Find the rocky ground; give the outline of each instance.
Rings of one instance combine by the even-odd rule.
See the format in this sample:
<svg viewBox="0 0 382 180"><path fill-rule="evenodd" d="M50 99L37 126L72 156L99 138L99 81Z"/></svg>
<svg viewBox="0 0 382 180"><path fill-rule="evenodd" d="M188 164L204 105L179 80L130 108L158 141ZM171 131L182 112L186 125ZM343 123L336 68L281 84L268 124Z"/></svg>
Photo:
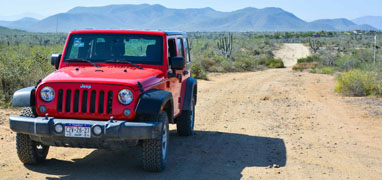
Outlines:
<svg viewBox="0 0 382 180"><path fill-rule="evenodd" d="M163 173L148 173L141 170L139 159L141 149L137 148L124 151L60 148L52 147L45 163L37 166L23 165L17 158L15 146L15 134L8 129L7 115L19 111L6 109L0 110L1 119L0 132L0 179L161 179L322 179L382 179L382 116L379 112L381 100L373 98L356 98L342 97L334 92L335 81L334 76L295 72L289 68L267 70L259 72L216 74L210 74L209 81L199 81L198 102L196 109L196 134L191 137L180 137L176 135L175 126L171 126L172 131L170 139L168 168ZM301 45L296 48L307 48Z"/></svg>

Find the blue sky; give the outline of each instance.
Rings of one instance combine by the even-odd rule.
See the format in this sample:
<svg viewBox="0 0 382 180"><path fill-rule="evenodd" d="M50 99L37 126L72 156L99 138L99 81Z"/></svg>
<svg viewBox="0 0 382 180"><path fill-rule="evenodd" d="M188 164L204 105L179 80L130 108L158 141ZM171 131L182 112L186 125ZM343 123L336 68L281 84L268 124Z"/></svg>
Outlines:
<svg viewBox="0 0 382 180"><path fill-rule="evenodd" d="M371 15L382 16L382 0L321 0L317 1L311 0L192 0L188 1L180 0L166 0L162 1L150 0L59 0L61 1L53 0L0 0L0 19L12 19L20 17L20 15L29 15L41 18L54 14L68 11L70 9L77 6L100 6L112 4L140 4L144 3L155 4L161 4L170 8L193 8L210 7L216 10L223 11L232 11L246 7L254 7L258 8L271 7L279 7L293 13L301 19L310 21L313 20L327 18L339 18L343 17L351 19L362 16Z"/></svg>

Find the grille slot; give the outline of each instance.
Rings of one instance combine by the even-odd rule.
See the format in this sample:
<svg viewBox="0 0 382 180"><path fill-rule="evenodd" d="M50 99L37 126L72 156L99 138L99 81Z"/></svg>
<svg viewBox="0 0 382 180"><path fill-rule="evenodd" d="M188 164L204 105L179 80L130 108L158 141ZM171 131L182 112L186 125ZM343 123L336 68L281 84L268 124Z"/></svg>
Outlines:
<svg viewBox="0 0 382 180"><path fill-rule="evenodd" d="M101 115L104 111L104 107L105 95L104 91L100 91L99 96L99 100L98 104L99 103L98 107L98 111Z"/></svg>
<svg viewBox="0 0 382 180"><path fill-rule="evenodd" d="M112 113L112 109L113 97L113 92L111 91L108 92L107 105L107 113L110 114Z"/></svg>
<svg viewBox="0 0 382 180"><path fill-rule="evenodd" d="M71 104L71 97L72 91L71 90L67 90L66 97L65 108L65 112L70 112Z"/></svg>
<svg viewBox="0 0 382 180"><path fill-rule="evenodd" d="M90 113L95 113L96 98L96 91L94 90L92 91L91 92L90 107Z"/></svg>
<svg viewBox="0 0 382 180"><path fill-rule="evenodd" d="M88 91L86 90L83 91L82 102L82 112L85 113L87 112L87 105Z"/></svg>
<svg viewBox="0 0 382 180"><path fill-rule="evenodd" d="M58 97L57 110L58 112L62 112L63 100L63 91L61 88L58 92Z"/></svg>
<svg viewBox="0 0 382 180"><path fill-rule="evenodd" d="M74 113L75 111L75 113L79 111L79 97L80 91L79 90L75 90L74 95L73 111Z"/></svg>

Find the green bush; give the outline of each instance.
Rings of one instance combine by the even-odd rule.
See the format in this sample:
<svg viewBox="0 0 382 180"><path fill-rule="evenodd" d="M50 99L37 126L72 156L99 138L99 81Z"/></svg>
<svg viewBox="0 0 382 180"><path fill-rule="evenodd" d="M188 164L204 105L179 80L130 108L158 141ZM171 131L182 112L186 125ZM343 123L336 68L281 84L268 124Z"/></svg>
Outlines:
<svg viewBox="0 0 382 180"><path fill-rule="evenodd" d="M60 46L56 47L34 46L32 47L24 45L19 45L17 46L8 46L0 48L0 94L1 106L6 106L10 105L11 99L14 92L19 89L22 88L36 85L36 82L50 73L55 69L50 65L49 61L49 57L52 53L60 51Z"/></svg>
<svg viewBox="0 0 382 180"><path fill-rule="evenodd" d="M283 61L281 59L269 58L264 61L266 62L264 62L267 67L272 68L283 68L285 67Z"/></svg>
<svg viewBox="0 0 382 180"><path fill-rule="evenodd" d="M341 69L345 71L348 71L352 69L359 68L361 64L361 62L358 58L358 57L350 55L340 57L336 62L336 65Z"/></svg>
<svg viewBox="0 0 382 180"><path fill-rule="evenodd" d="M309 56L307 57L298 59L297 62L298 63L304 63L317 61L320 59L316 56Z"/></svg>
<svg viewBox="0 0 382 180"><path fill-rule="evenodd" d="M365 96L372 95L381 96L382 94L382 79L381 81L382 73L380 72L375 72L363 71L356 69L347 72L343 74L338 76L337 81L337 85L335 89L337 93L338 92L348 96Z"/></svg>
<svg viewBox="0 0 382 180"><path fill-rule="evenodd" d="M321 72L319 73L326 74L333 74L335 71L333 67L324 67L319 70Z"/></svg>
<svg viewBox="0 0 382 180"><path fill-rule="evenodd" d="M203 79L207 80L207 75L206 71L202 65L203 64L199 61L194 61L196 62L193 62L191 67L192 77L199 79Z"/></svg>

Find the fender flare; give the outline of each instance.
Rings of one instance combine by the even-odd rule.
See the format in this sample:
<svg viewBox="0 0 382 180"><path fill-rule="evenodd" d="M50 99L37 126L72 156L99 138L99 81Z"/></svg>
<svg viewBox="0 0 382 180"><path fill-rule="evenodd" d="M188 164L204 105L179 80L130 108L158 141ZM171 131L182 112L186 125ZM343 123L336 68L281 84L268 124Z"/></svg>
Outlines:
<svg viewBox="0 0 382 180"><path fill-rule="evenodd" d="M191 110L192 103L191 100L192 97L195 96L195 105L197 101L197 80L194 78L191 77L186 80L186 87L184 97L184 101L183 105L182 110L186 110L187 111Z"/></svg>
<svg viewBox="0 0 382 180"><path fill-rule="evenodd" d="M16 91L13 95L12 104L13 107L30 107L35 105L35 87L33 86L25 88Z"/></svg>
<svg viewBox="0 0 382 180"><path fill-rule="evenodd" d="M156 89L152 90L150 90L142 94L139 100L136 110L137 115L144 115L155 116L159 115L167 103L170 103L169 114L168 114L170 119L168 120L171 122L173 118L173 100L172 93L167 91Z"/></svg>

